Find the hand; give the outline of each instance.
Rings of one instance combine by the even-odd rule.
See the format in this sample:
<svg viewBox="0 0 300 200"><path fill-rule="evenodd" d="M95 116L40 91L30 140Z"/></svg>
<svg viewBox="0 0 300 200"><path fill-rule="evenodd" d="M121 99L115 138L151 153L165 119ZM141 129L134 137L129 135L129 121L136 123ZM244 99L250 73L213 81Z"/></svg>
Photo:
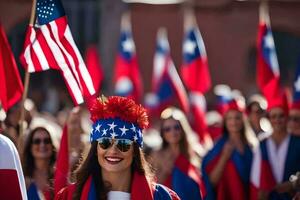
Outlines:
<svg viewBox="0 0 300 200"><path fill-rule="evenodd" d="M222 157L226 160L228 160L231 156L232 153L234 149L234 145L231 143L233 142L227 141L223 148L222 153Z"/></svg>

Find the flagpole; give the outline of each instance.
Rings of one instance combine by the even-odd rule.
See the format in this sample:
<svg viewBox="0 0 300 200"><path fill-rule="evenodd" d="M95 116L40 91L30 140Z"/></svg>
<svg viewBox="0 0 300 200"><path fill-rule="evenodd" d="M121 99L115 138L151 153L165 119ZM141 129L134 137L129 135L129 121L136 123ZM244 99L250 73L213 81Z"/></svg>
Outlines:
<svg viewBox="0 0 300 200"><path fill-rule="evenodd" d="M25 101L27 97L29 84L30 74L27 69L26 71L25 69L24 87L21 104L20 110L21 109L19 125L19 142L18 146L22 146L23 138L23 131L24 133L23 127L24 129L23 124L25 116L25 109L24 107ZM36 0L33 0L32 3L31 13L29 25L34 25L35 20L36 6Z"/></svg>

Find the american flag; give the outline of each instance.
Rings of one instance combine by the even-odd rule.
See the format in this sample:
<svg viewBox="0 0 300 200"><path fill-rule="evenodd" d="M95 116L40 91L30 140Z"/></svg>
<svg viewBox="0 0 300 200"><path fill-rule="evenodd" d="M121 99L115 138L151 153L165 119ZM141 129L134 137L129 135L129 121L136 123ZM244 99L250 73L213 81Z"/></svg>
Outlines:
<svg viewBox="0 0 300 200"><path fill-rule="evenodd" d="M77 48L72 36L62 4L59 0L38 0L36 5L37 21L36 27L29 25L25 39L24 50L21 56L21 62L29 72L36 72L51 69L59 70L63 76L69 91L76 106L84 101L84 97L93 95L95 92L92 79Z"/></svg>

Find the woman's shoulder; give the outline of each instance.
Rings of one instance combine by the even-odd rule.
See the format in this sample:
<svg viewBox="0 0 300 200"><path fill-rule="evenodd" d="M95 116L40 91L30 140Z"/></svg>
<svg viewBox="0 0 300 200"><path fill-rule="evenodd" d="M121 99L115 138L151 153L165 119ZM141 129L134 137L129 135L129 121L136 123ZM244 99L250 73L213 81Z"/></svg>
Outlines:
<svg viewBox="0 0 300 200"><path fill-rule="evenodd" d="M155 184L154 187L155 187L154 200L180 200L179 196L174 191L167 187L161 184Z"/></svg>
<svg viewBox="0 0 300 200"><path fill-rule="evenodd" d="M68 186L63 188L56 194L54 199L57 200L71 200L76 189L76 184L74 183L72 184L71 184Z"/></svg>

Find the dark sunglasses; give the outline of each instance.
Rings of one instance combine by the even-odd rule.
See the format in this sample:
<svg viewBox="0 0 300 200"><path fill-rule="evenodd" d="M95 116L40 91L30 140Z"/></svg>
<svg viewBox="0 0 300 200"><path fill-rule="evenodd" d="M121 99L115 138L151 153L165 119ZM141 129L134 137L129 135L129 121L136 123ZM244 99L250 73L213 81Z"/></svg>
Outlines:
<svg viewBox="0 0 300 200"><path fill-rule="evenodd" d="M127 152L130 148L133 142L134 141L132 141L128 139L120 139L104 138L100 138L97 140L100 147L105 150L112 146L114 143L118 149L122 152Z"/></svg>
<svg viewBox="0 0 300 200"><path fill-rule="evenodd" d="M289 116L288 120L289 118L289 121L297 122L300 122L300 117L293 116Z"/></svg>
<svg viewBox="0 0 300 200"><path fill-rule="evenodd" d="M49 138L42 139L38 138L34 139L33 139L32 143L36 145L39 145L41 143L47 144L51 144L51 139Z"/></svg>
<svg viewBox="0 0 300 200"><path fill-rule="evenodd" d="M164 127L162 129L163 132L170 132L173 128L173 130L177 131L181 130L181 127L178 123L177 125Z"/></svg>

